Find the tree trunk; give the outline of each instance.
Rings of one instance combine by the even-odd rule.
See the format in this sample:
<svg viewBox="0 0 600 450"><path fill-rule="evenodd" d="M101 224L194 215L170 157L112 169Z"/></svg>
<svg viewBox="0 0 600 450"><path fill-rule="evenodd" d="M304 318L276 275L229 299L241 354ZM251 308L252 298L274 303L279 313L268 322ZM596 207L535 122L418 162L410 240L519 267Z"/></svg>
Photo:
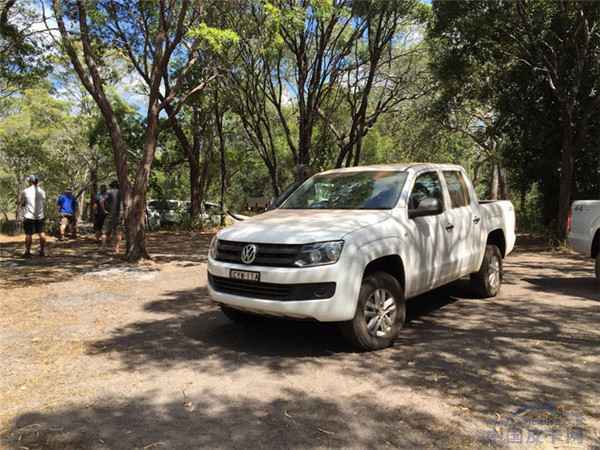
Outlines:
<svg viewBox="0 0 600 450"><path fill-rule="evenodd" d="M21 215L22 215L21 199L21 193L22 191L20 183L17 183L16 187L15 206L15 217L16 221L20 221L22 219Z"/></svg>
<svg viewBox="0 0 600 450"><path fill-rule="evenodd" d="M224 198L226 185L226 163L225 144L223 136L222 127L222 123L220 119L217 120L218 124L217 127L219 131L219 137L220 159L220 198L219 202L221 214L220 224L223 226L225 225L224 203Z"/></svg>
<svg viewBox="0 0 600 450"><path fill-rule="evenodd" d="M78 193L80 194L75 194L75 197L79 205L76 214L76 219L77 221L81 221L84 216L84 211L87 206L86 207L85 200L85 190L83 190Z"/></svg>
<svg viewBox="0 0 600 450"><path fill-rule="evenodd" d="M360 162L361 154L362 150L363 134L363 128L361 125L360 130L360 134L357 139L355 147L355 151L353 159L353 166L358 166Z"/></svg>
<svg viewBox="0 0 600 450"><path fill-rule="evenodd" d="M563 136L561 150L561 165L558 210L557 232L560 239L565 238L567 233L567 226L571 200L574 171L574 148L571 127L564 127L563 132Z"/></svg>
<svg viewBox="0 0 600 450"><path fill-rule="evenodd" d="M335 168L341 168L343 165L348 153L348 144L340 144L340 150L336 159Z"/></svg>
<svg viewBox="0 0 600 450"><path fill-rule="evenodd" d="M310 165L310 152L312 141L312 120L309 118L301 117L299 121L299 133L298 156L298 165L303 165L307 167ZM297 179L298 182L302 180Z"/></svg>
<svg viewBox="0 0 600 450"><path fill-rule="evenodd" d="M192 219L199 217L202 207L200 176L201 171L200 167L201 135L201 131L203 127L200 123L199 112L195 106L192 110L192 120L191 125L193 132L192 143L185 134L178 121L175 111L172 106L167 104L165 108L172 128L177 139L184 152L189 164L190 194L191 209L190 212Z"/></svg>
<svg viewBox="0 0 600 450"><path fill-rule="evenodd" d="M509 197L508 193L508 189L506 181L506 172L504 168L499 164L498 165L498 169L499 191L499 195L501 200L507 200Z"/></svg>
<svg viewBox="0 0 600 450"><path fill-rule="evenodd" d="M271 180L272 187L273 193L273 195L276 199L281 193L281 191L279 185L279 181L276 167L271 168L270 166L269 168L269 172Z"/></svg>
<svg viewBox="0 0 600 450"><path fill-rule="evenodd" d="M22 214L22 208L20 202L21 198L21 194L24 188L24 177L23 170L19 166L15 171L15 185L16 189L15 204L15 218L17 222L23 219Z"/></svg>
<svg viewBox="0 0 600 450"><path fill-rule="evenodd" d="M204 158L202 164L201 176L199 186L199 202L201 205L206 197L206 193L208 189L210 182L210 174L209 169L211 158L212 160L213 144L214 144L212 131L209 132L207 137L208 141L205 147Z"/></svg>
<svg viewBox="0 0 600 450"><path fill-rule="evenodd" d="M499 182L498 164L494 161L492 164L492 171L490 181L489 194L488 196L490 200L498 200Z"/></svg>
<svg viewBox="0 0 600 450"><path fill-rule="evenodd" d="M190 189L191 217L194 219L198 217L201 211L201 197L200 174L200 166L199 162L194 158L189 159L189 165Z"/></svg>
<svg viewBox="0 0 600 450"><path fill-rule="evenodd" d="M151 259L146 249L144 220L145 216L146 203L145 194L145 188L136 183L131 192L129 199L129 207L127 208L126 223L126 232L127 244L126 260L133 262L138 261L141 259Z"/></svg>
<svg viewBox="0 0 600 450"><path fill-rule="evenodd" d="M97 168L95 167L90 170L90 182L91 180L90 187L90 202L88 220L93 222L94 217L97 209L98 208L96 194L98 191Z"/></svg>
<svg viewBox="0 0 600 450"><path fill-rule="evenodd" d="M128 197L126 205L127 251L126 257L128 261L138 261L141 259L150 259L149 253L147 252L145 238L145 228L146 194L149 181L151 166L156 149L159 131L159 122L158 118L160 110L158 101L151 99L148 116L148 122L145 135L143 149L143 159L138 167L134 184Z"/></svg>
<svg viewBox="0 0 600 450"><path fill-rule="evenodd" d="M524 212L526 207L526 202L527 190L523 188L521 188L520 193L520 206L521 212Z"/></svg>
<svg viewBox="0 0 600 450"><path fill-rule="evenodd" d="M226 178L226 165L225 142L223 130L223 121L224 111L219 108L220 103L219 101L218 92L216 92L214 102L214 115L217 132L219 140L220 168L220 191L219 195L220 217L220 225L225 226L224 201Z"/></svg>

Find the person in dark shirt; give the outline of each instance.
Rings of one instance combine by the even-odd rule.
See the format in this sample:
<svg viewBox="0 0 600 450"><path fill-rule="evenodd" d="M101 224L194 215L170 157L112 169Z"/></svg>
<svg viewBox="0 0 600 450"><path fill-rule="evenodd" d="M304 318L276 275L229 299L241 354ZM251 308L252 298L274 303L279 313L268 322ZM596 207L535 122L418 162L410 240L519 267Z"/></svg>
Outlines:
<svg viewBox="0 0 600 450"><path fill-rule="evenodd" d="M66 228L70 228L72 238L75 239L77 236L77 221L78 203L70 188L68 188L57 198L57 203L58 213L60 217L59 236L59 240L64 240Z"/></svg>
<svg viewBox="0 0 600 450"><path fill-rule="evenodd" d="M108 243L113 245L114 254L119 252L119 245L122 238L122 196L120 191L118 182L116 180L110 183L110 188L106 193L101 203L101 206L106 213L103 225L102 248L104 249Z"/></svg>
<svg viewBox="0 0 600 450"><path fill-rule="evenodd" d="M101 242L103 226L107 213L102 205L107 193L107 186L103 184L100 187L100 191L96 195L95 199L94 222L94 229L96 237L97 242Z"/></svg>

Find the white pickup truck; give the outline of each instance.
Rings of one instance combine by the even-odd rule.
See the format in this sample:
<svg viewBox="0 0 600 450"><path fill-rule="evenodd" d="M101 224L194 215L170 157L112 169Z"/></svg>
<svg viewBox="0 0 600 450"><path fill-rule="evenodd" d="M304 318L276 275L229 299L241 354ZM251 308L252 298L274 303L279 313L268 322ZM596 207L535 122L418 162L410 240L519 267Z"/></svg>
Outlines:
<svg viewBox="0 0 600 450"><path fill-rule="evenodd" d="M595 201L589 200L587 201L577 201L573 203L570 214L568 242L571 248L580 253L595 259L595 267L596 279L600 285L600 200Z"/></svg>
<svg viewBox="0 0 600 450"><path fill-rule="evenodd" d="M479 202L472 185L461 166L430 164L397 164L338 169L317 174L302 184L279 208L221 230L211 242L208 261L209 295L233 321L242 321L256 314L341 323L342 332L360 349L372 350L390 346L405 323L407 299L469 275L476 291L485 298L498 294L502 280L503 258L512 251L515 241L515 219L513 205L509 201Z"/></svg>

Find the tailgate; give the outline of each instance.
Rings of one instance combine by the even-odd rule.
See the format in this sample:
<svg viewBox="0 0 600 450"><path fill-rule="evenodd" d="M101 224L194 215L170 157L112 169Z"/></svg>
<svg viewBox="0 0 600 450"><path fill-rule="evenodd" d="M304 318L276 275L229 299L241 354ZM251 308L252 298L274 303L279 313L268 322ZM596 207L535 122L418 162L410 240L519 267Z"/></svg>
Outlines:
<svg viewBox="0 0 600 450"><path fill-rule="evenodd" d="M577 201L573 203L572 210L572 220L571 233L575 235L586 236L589 232L590 228L595 220L600 217L600 201Z"/></svg>

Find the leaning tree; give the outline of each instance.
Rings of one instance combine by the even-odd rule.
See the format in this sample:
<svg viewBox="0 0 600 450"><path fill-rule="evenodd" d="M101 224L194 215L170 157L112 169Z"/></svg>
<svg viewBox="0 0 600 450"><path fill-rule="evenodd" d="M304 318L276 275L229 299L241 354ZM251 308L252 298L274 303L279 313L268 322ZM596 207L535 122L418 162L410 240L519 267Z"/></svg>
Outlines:
<svg viewBox="0 0 600 450"><path fill-rule="evenodd" d="M206 79L193 86L188 83L189 73L199 61L203 40L227 39L205 23L203 2L154 0L125 1L111 0L52 0L52 8L59 32L59 43L67 55L82 84L98 105L109 132L117 174L124 201L127 248L127 259L133 261L149 257L145 243L144 215L151 167L155 156L161 129L161 113L166 110L170 117L175 117L190 98L204 89L207 84ZM145 123L141 153L128 147L108 92L111 81L111 73L104 64L106 53L119 51L133 77L141 82L146 96ZM168 92L164 89L168 82ZM174 121L166 121L167 126Z"/></svg>

